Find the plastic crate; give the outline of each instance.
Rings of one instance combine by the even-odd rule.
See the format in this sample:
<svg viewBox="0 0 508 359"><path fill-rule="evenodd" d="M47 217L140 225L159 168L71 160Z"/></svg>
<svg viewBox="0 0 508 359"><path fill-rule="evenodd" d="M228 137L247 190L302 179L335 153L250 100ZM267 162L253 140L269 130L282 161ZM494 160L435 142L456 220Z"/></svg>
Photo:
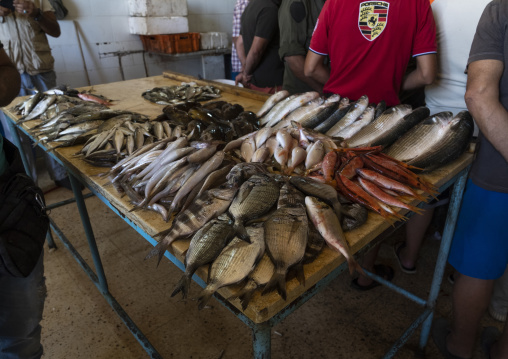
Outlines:
<svg viewBox="0 0 508 359"><path fill-rule="evenodd" d="M140 35L144 50L149 52L170 54L194 52L199 50L200 42L200 33L179 33L177 34L149 35Z"/></svg>

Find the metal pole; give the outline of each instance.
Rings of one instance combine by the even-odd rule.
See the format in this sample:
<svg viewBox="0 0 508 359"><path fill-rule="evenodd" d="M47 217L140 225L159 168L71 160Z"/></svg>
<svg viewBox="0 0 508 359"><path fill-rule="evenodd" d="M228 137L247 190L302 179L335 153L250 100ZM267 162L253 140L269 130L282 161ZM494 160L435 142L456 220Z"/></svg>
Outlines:
<svg viewBox="0 0 508 359"><path fill-rule="evenodd" d="M253 338L253 343L254 359L271 359L271 326L266 323L261 324L257 324L252 328Z"/></svg>
<svg viewBox="0 0 508 359"><path fill-rule="evenodd" d="M423 351L427 343L433 318L433 313L440 288L453 237L454 232L460 209L462 198L466 183L470 166L462 171L454 185L451 197L445 226L435 269L427 304L432 310L432 312L424 322L422 326L420 337L420 347Z"/></svg>
<svg viewBox="0 0 508 359"><path fill-rule="evenodd" d="M95 239L86 207L80 187L80 183L72 174L68 172L68 174L76 201L76 202L88 242L99 281L100 288L103 293L109 293L108 287L102 264Z"/></svg>

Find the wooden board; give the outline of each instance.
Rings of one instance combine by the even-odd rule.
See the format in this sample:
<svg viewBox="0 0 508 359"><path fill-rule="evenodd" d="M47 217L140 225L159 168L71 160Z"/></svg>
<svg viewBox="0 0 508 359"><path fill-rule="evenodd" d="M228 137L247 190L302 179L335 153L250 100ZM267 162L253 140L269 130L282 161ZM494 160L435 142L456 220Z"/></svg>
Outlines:
<svg viewBox="0 0 508 359"><path fill-rule="evenodd" d="M304 266L305 278L305 286L301 285L295 278L287 282L287 302L274 292L261 296L259 292L255 293L247 309L242 312L240 302L234 299L231 303L255 323L262 323L270 319L339 266L345 261L343 256L326 247L315 261ZM97 176L108 169L91 166L73 155L81 148L78 146L55 149L55 154L76 176L80 178L90 187L104 197L127 218L147 233L152 236L169 228L170 224L163 221L158 213L146 211L128 212L133 208L126 199L121 197L117 191L108 184L108 178ZM174 76L170 79L165 75L94 86L93 89L96 93L115 100L111 108L128 110L155 117L162 113L163 106L154 104L142 98L141 93L152 88L162 86L168 86L196 80L191 77L183 75ZM369 213L369 218L366 224L357 229L346 233L346 237L354 254L366 246L387 229L391 226L377 214ZM236 88L232 86L217 83L225 89L222 94L225 101L241 104L246 110L255 111L259 110L268 96L263 94L249 97L250 90ZM429 181L438 187L448 182L471 163L473 156L469 153L465 153L456 161L424 176ZM185 251L188 247L189 240L179 240L174 243L173 250L175 256L183 261ZM222 289L218 292L226 298L232 293L227 289ZM6 114L15 120L19 117L6 108ZM202 267L197 273L202 278L206 278L206 272ZM25 99L16 98L9 108ZM217 84L204 80L199 80L198 84Z"/></svg>

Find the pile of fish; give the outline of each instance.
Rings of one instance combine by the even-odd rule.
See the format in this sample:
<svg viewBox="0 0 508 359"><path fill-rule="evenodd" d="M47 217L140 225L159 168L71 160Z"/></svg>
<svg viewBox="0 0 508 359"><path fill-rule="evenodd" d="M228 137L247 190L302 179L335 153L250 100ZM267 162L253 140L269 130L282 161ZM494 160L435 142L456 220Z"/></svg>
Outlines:
<svg viewBox="0 0 508 359"><path fill-rule="evenodd" d="M203 308L214 292L223 287L235 285L236 293L245 309L255 290L263 288L263 294L275 290L286 300L286 281L289 270L293 269L300 281L304 282L303 264L312 261L321 251L325 242L334 250L342 254L347 260L350 272L363 271L352 255L341 225L341 219L346 216L357 223L350 228L360 226L366 218L356 205L349 207L342 206L337 195L337 191L330 186L306 177L276 175L269 172L266 166L258 163L241 163L233 166L220 185L203 191L185 210L179 212L155 248L146 257L158 256L159 261L174 241L191 237L185 260L185 272L174 291L173 296L180 292L186 298L191 277L198 268L206 265L210 266L208 284L199 297L199 308Z"/></svg>
<svg viewBox="0 0 508 359"><path fill-rule="evenodd" d="M185 82L180 85L157 87L146 91L142 93L142 97L151 102L162 105L178 104L187 101L207 101L212 99L216 99L220 97L221 90L211 85L199 86L195 82L185 83Z"/></svg>

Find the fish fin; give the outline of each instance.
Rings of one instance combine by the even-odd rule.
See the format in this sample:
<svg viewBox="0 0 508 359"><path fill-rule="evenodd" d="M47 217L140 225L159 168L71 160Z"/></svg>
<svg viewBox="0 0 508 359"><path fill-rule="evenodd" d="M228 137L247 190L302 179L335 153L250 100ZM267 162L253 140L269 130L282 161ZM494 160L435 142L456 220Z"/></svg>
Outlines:
<svg viewBox="0 0 508 359"><path fill-rule="evenodd" d="M234 228L237 236L241 239L247 242L247 243L251 243L250 237L247 232L245 227L242 222L236 221L235 220Z"/></svg>
<svg viewBox="0 0 508 359"><path fill-rule="evenodd" d="M163 257L165 252L170 245L174 240L173 236L167 235L149 252L145 258L145 260L148 259L152 258L153 256L158 255L157 267L159 264Z"/></svg>
<svg viewBox="0 0 508 359"><path fill-rule="evenodd" d="M173 297L180 292L182 292L182 298L185 299L187 298L188 291L190 284L190 277L185 274L184 274L179 281L171 295L171 297Z"/></svg>
<svg viewBox="0 0 508 359"><path fill-rule="evenodd" d="M207 303L210 299L212 296L214 292L206 287L201 293L198 299L198 309L201 310L205 307Z"/></svg>
<svg viewBox="0 0 508 359"><path fill-rule="evenodd" d="M277 269L272 276L270 280L266 285L262 293L262 295L264 295L274 290L276 290L283 299L286 300L287 296L286 291L286 272L280 269Z"/></svg>
<svg viewBox="0 0 508 359"><path fill-rule="evenodd" d="M356 260L354 257L351 257L349 261L348 259L348 264L351 276L355 271L362 275L366 276L366 275L363 268L361 266Z"/></svg>
<svg viewBox="0 0 508 359"><path fill-rule="evenodd" d="M245 310L250 302L250 301L252 298L254 291L255 290L248 290L240 296L239 297L239 298L241 302L242 309Z"/></svg>
<svg viewBox="0 0 508 359"><path fill-rule="evenodd" d="M303 262L299 262L294 268L296 272L296 278L298 279L299 283L305 286L305 277L303 265Z"/></svg>

